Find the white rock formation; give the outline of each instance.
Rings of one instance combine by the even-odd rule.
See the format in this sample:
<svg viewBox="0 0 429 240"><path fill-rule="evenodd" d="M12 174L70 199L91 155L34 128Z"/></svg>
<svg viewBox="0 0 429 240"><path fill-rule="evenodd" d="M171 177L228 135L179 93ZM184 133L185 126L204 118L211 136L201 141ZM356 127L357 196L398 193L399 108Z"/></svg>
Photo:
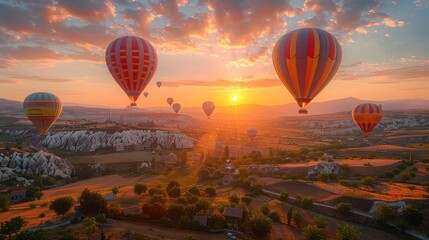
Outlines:
<svg viewBox="0 0 429 240"><path fill-rule="evenodd" d="M315 177L323 173L327 174L332 173L338 174L340 169L340 165L336 163L332 162L323 162L316 165L309 170L308 169L307 176L310 177Z"/></svg>
<svg viewBox="0 0 429 240"><path fill-rule="evenodd" d="M48 176L64 178L70 178L70 176L73 172L74 168L70 162L66 159L62 159L52 154L44 151L40 151L36 153L31 153L15 152L9 156L0 157L0 182L1 182L13 179L19 182L23 182L27 186L31 184L28 178L32 178L34 173L39 173Z"/></svg>
<svg viewBox="0 0 429 240"><path fill-rule="evenodd" d="M156 130L157 131L143 130L129 130L120 132L110 133L99 131L93 132L95 131L80 130L82 131L68 131L49 133L41 142L41 144L49 148L61 148L73 151L91 152L95 151L99 148L111 147L115 149L122 145L126 147L129 146L142 145L146 147L157 145L159 145L164 148L175 148L179 149L186 148L191 148L194 146L193 139L182 133L176 132Z"/></svg>
<svg viewBox="0 0 429 240"><path fill-rule="evenodd" d="M374 214L375 211L377 206L381 204L392 208L396 210L397 213L402 213L403 209L406 205L406 202L404 201L389 202L381 201L374 201L373 205L370 211L371 214Z"/></svg>

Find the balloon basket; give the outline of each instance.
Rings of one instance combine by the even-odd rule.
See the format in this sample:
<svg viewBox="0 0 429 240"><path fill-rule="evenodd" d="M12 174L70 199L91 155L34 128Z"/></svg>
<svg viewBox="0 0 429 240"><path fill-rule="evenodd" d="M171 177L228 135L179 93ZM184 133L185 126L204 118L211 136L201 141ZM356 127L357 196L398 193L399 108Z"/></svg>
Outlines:
<svg viewBox="0 0 429 240"><path fill-rule="evenodd" d="M308 114L308 113L307 109L303 108L302 107L299 111L299 114Z"/></svg>

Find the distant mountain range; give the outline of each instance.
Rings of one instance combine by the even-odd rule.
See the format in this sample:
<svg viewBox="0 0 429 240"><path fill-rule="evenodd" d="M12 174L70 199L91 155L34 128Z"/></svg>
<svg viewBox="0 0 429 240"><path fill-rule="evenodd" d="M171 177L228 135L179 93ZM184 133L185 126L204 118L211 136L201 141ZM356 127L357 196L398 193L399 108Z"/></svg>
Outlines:
<svg viewBox="0 0 429 240"><path fill-rule="evenodd" d="M270 106L260 105L245 104L234 106L217 106L212 116L212 120L231 119L265 120L288 116L297 116L299 108L296 103L291 103L287 104ZM369 101L351 97L347 98L333 100L322 102L313 102L307 108L310 115L327 114L341 112L346 112L350 111L359 104L369 102L382 105L382 110L399 110L422 109L429 109L429 100L419 99L390 100L382 101ZM65 103L63 114L66 118L69 116L79 114L82 118L86 115L100 115L107 116L109 111L107 107L83 106L79 104L69 103ZM112 109L112 114L119 114L123 115L144 113L146 115L165 113L172 113L172 109L168 107L150 107L133 109L129 108L119 109ZM0 98L0 114L14 116L23 116L22 109L22 102L10 100ZM183 107L178 114L187 115L195 118L204 119L205 115L200 107ZM167 114L164 116L173 116L176 114Z"/></svg>

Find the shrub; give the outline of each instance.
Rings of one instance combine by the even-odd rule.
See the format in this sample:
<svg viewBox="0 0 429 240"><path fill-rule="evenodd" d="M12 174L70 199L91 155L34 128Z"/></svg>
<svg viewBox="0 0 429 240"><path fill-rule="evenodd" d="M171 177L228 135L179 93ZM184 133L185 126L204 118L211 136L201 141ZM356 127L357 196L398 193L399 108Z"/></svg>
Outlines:
<svg viewBox="0 0 429 240"><path fill-rule="evenodd" d="M269 216L273 222L280 222L280 215L278 213L273 211L273 212L270 213Z"/></svg>
<svg viewBox="0 0 429 240"><path fill-rule="evenodd" d="M303 216L301 212L296 210L297 211L293 211L292 218L292 219L297 226L299 225L303 218Z"/></svg>
<svg viewBox="0 0 429 240"><path fill-rule="evenodd" d="M253 214L249 220L249 226L253 234L257 235L258 236L264 236L271 232L272 226L272 220L266 216L260 213L257 212Z"/></svg>
<svg viewBox="0 0 429 240"><path fill-rule="evenodd" d="M216 194L216 189L215 189L212 187L208 187L204 189L205 194L207 194L209 196L215 196Z"/></svg>
<svg viewBox="0 0 429 240"><path fill-rule="evenodd" d="M270 214L270 210L268 205L267 204L263 204L260 208L261 213L265 215L266 216L268 216Z"/></svg>
<svg viewBox="0 0 429 240"><path fill-rule="evenodd" d="M374 186L378 184L378 181L376 177L367 176L361 179L361 184L367 186Z"/></svg>
<svg viewBox="0 0 429 240"><path fill-rule="evenodd" d="M304 240L325 240L326 238L326 236L324 230L320 228L315 225L309 224L304 228L302 233L303 237Z"/></svg>
<svg viewBox="0 0 429 240"><path fill-rule="evenodd" d="M63 215L69 211L73 207L74 203L74 199L70 196L65 196L67 197L61 197L56 199L52 201L49 208L54 211L57 215Z"/></svg>
<svg viewBox="0 0 429 240"><path fill-rule="evenodd" d="M285 192L281 192L279 196L279 199L284 202L287 202L289 199L289 194Z"/></svg>
<svg viewBox="0 0 429 240"><path fill-rule="evenodd" d="M180 197L181 193L180 188L176 187L172 187L174 188L169 189L167 193L168 193L168 196L172 198L176 198Z"/></svg>
<svg viewBox="0 0 429 240"><path fill-rule="evenodd" d="M420 225L423 221L423 213L416 208L412 205L411 204L407 204L404 208L401 214L401 220L411 225L415 225L416 226Z"/></svg>
<svg viewBox="0 0 429 240"><path fill-rule="evenodd" d="M250 205L250 203L251 203L253 199L249 196L245 196L241 197L241 202L242 202L246 205Z"/></svg>
<svg viewBox="0 0 429 240"><path fill-rule="evenodd" d="M179 182L178 182L174 180L173 180L169 182L166 188L166 190L168 193L171 189L176 188L180 188L180 186Z"/></svg>
<svg viewBox="0 0 429 240"><path fill-rule="evenodd" d="M147 187L146 184L142 183L136 183L134 186L134 193L138 194L139 195L140 195L145 192L147 191Z"/></svg>
<svg viewBox="0 0 429 240"><path fill-rule="evenodd" d="M345 186L349 186L349 181L347 180L341 180L339 181L340 185Z"/></svg>
<svg viewBox="0 0 429 240"><path fill-rule="evenodd" d="M81 209L84 214L94 216L101 213L106 213L107 211L107 203L105 199L100 194L96 192L92 192L88 189L85 189L81 194L80 198L79 199Z"/></svg>
<svg viewBox="0 0 429 240"><path fill-rule="evenodd" d="M47 215L45 213L41 213L39 216L39 218L43 218Z"/></svg>
<svg viewBox="0 0 429 240"><path fill-rule="evenodd" d="M337 212L338 211L341 215L345 215L344 216L349 214L351 210L352 206L352 204L348 202L342 202L336 205Z"/></svg>
<svg viewBox="0 0 429 240"><path fill-rule="evenodd" d="M326 220L321 216L317 216L315 217L314 217L313 221L314 225L315 225L319 228L323 229L326 228L327 224Z"/></svg>
<svg viewBox="0 0 429 240"><path fill-rule="evenodd" d="M374 215L377 221L383 222L391 220L395 217L395 210L383 204L379 204L375 209Z"/></svg>
<svg viewBox="0 0 429 240"><path fill-rule="evenodd" d="M361 239L361 235L359 231L353 226L348 224L342 223L337 223L336 235L338 239L339 240L359 240Z"/></svg>
<svg viewBox="0 0 429 240"><path fill-rule="evenodd" d="M309 207L312 206L313 202L313 197L307 196L309 197L303 197L301 201L301 205L305 207Z"/></svg>
<svg viewBox="0 0 429 240"><path fill-rule="evenodd" d="M240 200L238 196L234 194L232 195L230 195L229 198L229 202L234 204L238 204Z"/></svg>
<svg viewBox="0 0 429 240"><path fill-rule="evenodd" d="M119 187L113 187L112 189L112 193L116 195L119 193Z"/></svg>
<svg viewBox="0 0 429 240"><path fill-rule="evenodd" d="M157 195L164 195L164 191L162 189L155 187L151 187L148 191L148 193L150 196Z"/></svg>
<svg viewBox="0 0 429 240"><path fill-rule="evenodd" d="M194 186L195 187L190 188L188 191L188 192L193 194L197 196L200 196L200 190L198 189Z"/></svg>
<svg viewBox="0 0 429 240"><path fill-rule="evenodd" d="M210 173L208 169L204 168L202 169L198 172L199 180L201 181L205 181L210 179Z"/></svg>

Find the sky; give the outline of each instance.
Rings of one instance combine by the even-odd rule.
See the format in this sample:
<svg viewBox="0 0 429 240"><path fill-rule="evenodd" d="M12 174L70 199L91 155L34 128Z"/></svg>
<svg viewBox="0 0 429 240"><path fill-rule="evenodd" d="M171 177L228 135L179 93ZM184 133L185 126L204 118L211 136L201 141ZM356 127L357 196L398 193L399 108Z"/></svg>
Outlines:
<svg viewBox="0 0 429 240"><path fill-rule="evenodd" d="M158 54L158 69L145 91L150 92L147 98L141 96L137 102L140 107L165 106L167 97L172 97L184 107L201 106L202 101L211 100L218 105L231 105L233 96L237 96L237 103L276 105L295 102L291 95L282 84L275 73L271 57L273 46L281 36L292 30L304 27L317 27L328 31L334 35L341 44L343 55L341 66L333 80L313 101L317 102L349 97L371 100L383 100L416 98L429 99L429 0L399 0L393 1L371 0L168 0L139 1L135 0L9 0L0 0L0 97L21 101L30 93L40 91L50 92L60 97L63 102L114 107L123 107L129 105L129 99L110 75L104 61L105 51L110 42L120 36L131 35L142 37L154 46ZM155 81L164 82L161 88L156 88Z"/></svg>

